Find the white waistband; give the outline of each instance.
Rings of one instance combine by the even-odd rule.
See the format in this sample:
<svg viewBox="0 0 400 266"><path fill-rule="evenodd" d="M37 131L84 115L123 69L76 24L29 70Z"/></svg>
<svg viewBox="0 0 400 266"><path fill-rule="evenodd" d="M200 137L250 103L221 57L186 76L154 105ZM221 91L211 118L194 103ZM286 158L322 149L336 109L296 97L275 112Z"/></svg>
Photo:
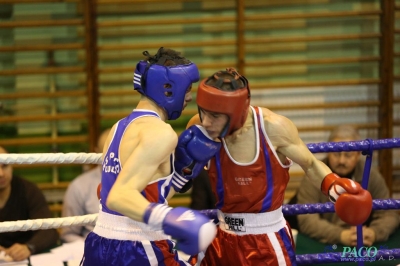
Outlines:
<svg viewBox="0 0 400 266"><path fill-rule="evenodd" d="M101 211L100 212L93 232L100 236L111 239L123 240L136 241L142 241L146 240L153 241L168 239L170 239L170 236L166 235L161 231L157 231L151 230L149 226L144 223L135 221L125 216L114 215Z"/></svg>
<svg viewBox="0 0 400 266"><path fill-rule="evenodd" d="M282 206L280 208L270 212L262 213L224 213L218 210L219 225L220 229L228 233L239 235L256 234L264 234L269 233L276 232L283 228L286 224L282 211Z"/></svg>

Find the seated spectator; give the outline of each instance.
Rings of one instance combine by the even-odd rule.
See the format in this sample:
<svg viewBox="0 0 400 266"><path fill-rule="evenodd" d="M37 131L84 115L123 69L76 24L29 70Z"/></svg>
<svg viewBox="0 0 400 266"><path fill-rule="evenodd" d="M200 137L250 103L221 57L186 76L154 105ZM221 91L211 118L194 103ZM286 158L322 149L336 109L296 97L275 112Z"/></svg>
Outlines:
<svg viewBox="0 0 400 266"><path fill-rule="evenodd" d="M4 164L0 164L0 222L35 219L53 218L45 198L42 192L35 184L24 179L13 175L13 169L11 165ZM0 251L3 251L15 261L21 261L26 259L33 254L42 252L52 247L56 246L59 238L57 230L52 229L46 230L37 230L21 231L0 233ZM4 154L8 152L2 147L0 147L0 153Z"/></svg>
<svg viewBox="0 0 400 266"><path fill-rule="evenodd" d="M334 213L326 213L322 214L306 214L297 216L300 232L318 240L323 243L335 244L340 243L345 246L357 246L357 241L356 228L345 223ZM386 210L382 211L373 211L363 227L363 246L371 246L376 242L386 241L399 225L399 216L396 210ZM365 159L360 152L334 152L329 154L323 161L330 167L332 171L342 177L350 178L361 184L364 170ZM328 202L327 197L321 193L320 189L312 185L308 179L304 178L298 189L297 196L297 204L323 203ZM384 199L389 198L389 191L383 178L376 168L372 168L369 179L368 190L371 194L373 199ZM328 141L331 142L343 142L360 140L359 133L355 127L348 125L343 125L336 128L332 131Z"/></svg>
<svg viewBox="0 0 400 266"><path fill-rule="evenodd" d="M64 196L62 215L64 217L77 216L98 213L99 209L99 200L96 192L98 184L101 182L101 164L89 170L76 177L69 185ZM89 232L93 230L94 225L86 225L82 226L77 226L63 227L61 230L61 238L63 242L72 242L78 240L84 240ZM100 134L95 152L102 153L103 147L109 133L111 129L107 129Z"/></svg>

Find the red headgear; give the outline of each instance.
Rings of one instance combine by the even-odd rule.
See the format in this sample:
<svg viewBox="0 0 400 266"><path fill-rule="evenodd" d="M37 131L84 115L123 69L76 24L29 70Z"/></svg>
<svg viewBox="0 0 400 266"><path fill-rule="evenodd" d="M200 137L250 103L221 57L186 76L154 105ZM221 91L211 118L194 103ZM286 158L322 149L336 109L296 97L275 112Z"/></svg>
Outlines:
<svg viewBox="0 0 400 266"><path fill-rule="evenodd" d="M225 114L229 116L229 121L223 130L220 136L221 137L232 134L236 130L243 126L248 114L250 102L250 91L247 79L239 74L234 68L227 68L226 71L220 71L209 77L202 80L198 87L196 102L199 108L212 112ZM232 87L233 91L227 91L221 90L222 84L228 84ZM209 85L206 84L210 79L215 79L215 85ZM226 73L232 77L228 78L221 77L221 75ZM238 81L240 79L244 85L243 88Z"/></svg>

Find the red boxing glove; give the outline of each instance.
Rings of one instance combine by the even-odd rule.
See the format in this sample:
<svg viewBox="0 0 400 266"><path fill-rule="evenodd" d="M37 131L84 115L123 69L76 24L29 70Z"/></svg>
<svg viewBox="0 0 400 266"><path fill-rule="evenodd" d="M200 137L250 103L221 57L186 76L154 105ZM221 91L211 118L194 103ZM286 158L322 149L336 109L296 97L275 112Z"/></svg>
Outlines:
<svg viewBox="0 0 400 266"><path fill-rule="evenodd" d="M321 190L335 205L336 214L345 222L351 225L360 225L366 221L371 213L372 209L372 198L369 192L361 187L359 183L357 183L350 179L342 178L333 173L329 173L323 180L321 186Z"/></svg>

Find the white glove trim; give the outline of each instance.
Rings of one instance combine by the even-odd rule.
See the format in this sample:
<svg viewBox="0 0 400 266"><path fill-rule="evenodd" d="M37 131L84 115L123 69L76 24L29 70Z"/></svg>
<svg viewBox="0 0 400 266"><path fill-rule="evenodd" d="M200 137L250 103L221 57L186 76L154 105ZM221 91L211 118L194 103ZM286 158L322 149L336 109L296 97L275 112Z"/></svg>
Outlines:
<svg viewBox="0 0 400 266"><path fill-rule="evenodd" d="M167 206L167 205L162 204L158 204L158 205L154 207L150 215L148 222L148 224L152 229L157 231L162 230L162 224L167 214L172 208Z"/></svg>
<svg viewBox="0 0 400 266"><path fill-rule="evenodd" d="M208 133L205 128L199 125L196 125L197 128L209 139L214 141Z"/></svg>
<svg viewBox="0 0 400 266"><path fill-rule="evenodd" d="M176 172L174 172L172 179L172 181L173 185L180 189L186 184L189 180L183 177Z"/></svg>

